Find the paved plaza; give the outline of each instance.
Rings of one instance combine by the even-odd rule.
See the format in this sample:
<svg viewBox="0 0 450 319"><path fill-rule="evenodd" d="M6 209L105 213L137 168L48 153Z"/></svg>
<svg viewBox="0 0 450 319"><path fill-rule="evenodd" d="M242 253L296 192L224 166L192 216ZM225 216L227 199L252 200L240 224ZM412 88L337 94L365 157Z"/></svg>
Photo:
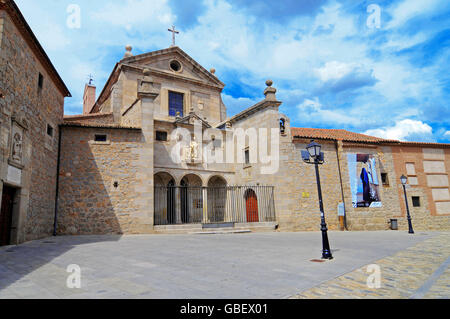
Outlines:
<svg viewBox="0 0 450 319"><path fill-rule="evenodd" d="M450 298L450 292L450 233L419 232L414 235L398 231L378 232L329 232L329 238L335 260L323 262L311 262L321 257L321 232L287 233L267 233L195 235L83 236L49 238L20 245L0 248L0 298L219 298L434 298ZM381 270L381 288L372 290L366 284L369 274L366 269L369 264L378 264ZM66 271L69 265L78 265L81 270L81 288L67 288L67 278L72 274Z"/></svg>

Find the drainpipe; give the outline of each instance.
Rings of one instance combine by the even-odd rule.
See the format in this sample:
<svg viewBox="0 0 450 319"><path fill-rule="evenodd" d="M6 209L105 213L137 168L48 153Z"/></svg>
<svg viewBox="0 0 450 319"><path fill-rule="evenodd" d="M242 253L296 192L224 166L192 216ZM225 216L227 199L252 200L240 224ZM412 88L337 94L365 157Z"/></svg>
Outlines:
<svg viewBox="0 0 450 319"><path fill-rule="evenodd" d="M59 131L58 144L57 165L56 187L55 198L55 206L54 221L53 232L53 236L57 236L57 223L58 207L59 187L60 164L61 150L62 130L62 125L58 125Z"/></svg>
<svg viewBox="0 0 450 319"><path fill-rule="evenodd" d="M348 231L347 221L346 216L346 210L344 193L342 177L340 164L339 153L339 149L338 142L339 141L335 140L336 153L337 157L337 161L339 174L341 190L342 201L344 206L344 229Z"/></svg>

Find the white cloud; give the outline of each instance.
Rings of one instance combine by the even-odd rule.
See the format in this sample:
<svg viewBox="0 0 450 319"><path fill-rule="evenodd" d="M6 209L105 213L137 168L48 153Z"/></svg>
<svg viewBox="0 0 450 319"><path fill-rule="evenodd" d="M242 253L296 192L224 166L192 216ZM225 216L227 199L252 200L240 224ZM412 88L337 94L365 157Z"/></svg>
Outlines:
<svg viewBox="0 0 450 319"><path fill-rule="evenodd" d="M176 18L172 14L166 0L154 0L150 1L146 0L129 0L118 3L109 3L101 10L92 13L92 17L101 21L105 21L111 25L121 26L130 31L133 27L142 28L151 28L156 27L162 24L166 25L172 22Z"/></svg>
<svg viewBox="0 0 450 319"><path fill-rule="evenodd" d="M450 131L446 131L443 136L445 136L443 137L449 140L450 140Z"/></svg>
<svg viewBox="0 0 450 319"><path fill-rule="evenodd" d="M363 134L365 134L382 138L389 139L405 141L413 139L416 141L428 141L432 140L432 127L422 121L406 119L396 122L394 126L388 127L384 127L376 129L368 130Z"/></svg>
<svg viewBox="0 0 450 319"><path fill-rule="evenodd" d="M395 28L403 25L404 23L413 18L420 15L425 15L430 13L440 6L443 6L447 0L426 0L428 1L420 0L406 0L398 4L395 4L390 8L388 10L392 17L392 20L387 24L387 29Z"/></svg>
<svg viewBox="0 0 450 319"><path fill-rule="evenodd" d="M297 116L299 120L305 122L305 121L313 123L316 125L331 124L337 125L338 124L349 124L353 122L354 118L345 114L338 110L331 110L327 109L322 105L317 97L313 99L305 99L302 103L297 106Z"/></svg>
<svg viewBox="0 0 450 319"><path fill-rule="evenodd" d="M226 94L222 94L222 99L227 108L227 113L228 117L232 117L232 116L237 114L243 110L259 102L258 100L244 97L235 98L231 96Z"/></svg>
<svg viewBox="0 0 450 319"><path fill-rule="evenodd" d="M315 70L319 78L324 82L326 82L330 80L336 80L341 78L347 75L352 72L355 67L355 65L354 64L338 62L339 61L333 61L325 63L324 67L316 69Z"/></svg>

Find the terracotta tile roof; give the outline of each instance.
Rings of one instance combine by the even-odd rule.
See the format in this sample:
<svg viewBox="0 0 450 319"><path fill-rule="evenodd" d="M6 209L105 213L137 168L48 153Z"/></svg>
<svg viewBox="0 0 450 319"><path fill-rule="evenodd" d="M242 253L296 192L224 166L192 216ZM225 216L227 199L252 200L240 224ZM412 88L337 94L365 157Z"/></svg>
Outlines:
<svg viewBox="0 0 450 319"><path fill-rule="evenodd" d="M356 133L341 129L328 129L306 128L291 128L292 136L295 138L308 138L315 139L336 140L340 140L350 142L355 142L364 143L392 145L403 146L425 146L445 148L450 148L450 143L417 142L415 142L394 140L386 139L370 136L364 134Z"/></svg>
<svg viewBox="0 0 450 319"><path fill-rule="evenodd" d="M401 146L426 146L444 148L450 148L450 143L446 143L428 142L423 142L405 141L401 141L397 143Z"/></svg>
<svg viewBox="0 0 450 319"><path fill-rule="evenodd" d="M70 115L64 115L64 120L67 121L80 120L94 118L100 117L104 117L113 116L113 113L91 113L93 114L88 114Z"/></svg>
<svg viewBox="0 0 450 319"><path fill-rule="evenodd" d="M356 133L341 129L328 129L306 128L291 128L293 138L305 138L334 140L338 140L356 142L370 143L391 142L400 142L395 140L389 140L357 133Z"/></svg>

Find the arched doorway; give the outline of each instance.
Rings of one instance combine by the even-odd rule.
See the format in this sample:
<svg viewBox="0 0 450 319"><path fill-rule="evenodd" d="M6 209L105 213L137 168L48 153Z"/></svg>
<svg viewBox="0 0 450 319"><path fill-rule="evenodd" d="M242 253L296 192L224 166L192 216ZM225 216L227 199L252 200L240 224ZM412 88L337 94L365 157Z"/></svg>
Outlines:
<svg viewBox="0 0 450 319"><path fill-rule="evenodd" d="M223 177L219 176L214 176L209 179L208 185L207 197L208 211L208 218L210 222L218 223L225 222L225 216L227 197L227 182Z"/></svg>
<svg viewBox="0 0 450 319"><path fill-rule="evenodd" d="M182 223L199 223L202 221L203 213L203 194L202 181L200 177L193 174L189 174L182 179L180 183L181 218Z"/></svg>
<svg viewBox="0 0 450 319"><path fill-rule="evenodd" d="M176 210L175 181L173 177L169 174L165 172L160 172L154 175L154 224L159 225L176 224Z"/></svg>
<svg viewBox="0 0 450 319"><path fill-rule="evenodd" d="M257 196L254 190L252 189L248 189L245 194L247 223L248 222L259 222L258 207L258 201Z"/></svg>

